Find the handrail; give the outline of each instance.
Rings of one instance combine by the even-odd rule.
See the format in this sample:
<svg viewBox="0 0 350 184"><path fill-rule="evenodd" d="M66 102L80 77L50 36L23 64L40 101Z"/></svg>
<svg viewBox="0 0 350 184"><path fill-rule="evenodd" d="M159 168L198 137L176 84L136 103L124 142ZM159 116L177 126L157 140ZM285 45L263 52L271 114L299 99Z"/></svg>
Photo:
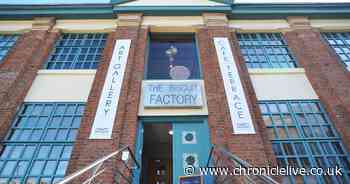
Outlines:
<svg viewBox="0 0 350 184"><path fill-rule="evenodd" d="M213 145L215 146L212 146L207 163L207 167L211 166L210 165L211 160L214 153L214 149L218 150L219 151L224 154L237 163L244 168L252 168L252 165L245 161L241 159L237 156L225 149L225 148L217 146ZM279 183L269 176L268 176L264 174L262 175L257 175L255 176L269 184L279 184ZM251 180L253 179L248 177L250 176L247 176L249 180Z"/></svg>
<svg viewBox="0 0 350 184"><path fill-rule="evenodd" d="M81 183L90 183L92 180L103 172L104 172L104 168L100 171L98 171L104 162L118 155L124 151L128 151L129 154L130 152L131 157L135 163L138 170L140 167L140 165L135 158L129 146L125 146L95 161L82 169L79 170L64 178L62 181L58 182L58 184L66 184L74 179L75 179L83 174L88 171L92 169L96 168L93 172L93 173L92 177L91 177L84 182Z"/></svg>

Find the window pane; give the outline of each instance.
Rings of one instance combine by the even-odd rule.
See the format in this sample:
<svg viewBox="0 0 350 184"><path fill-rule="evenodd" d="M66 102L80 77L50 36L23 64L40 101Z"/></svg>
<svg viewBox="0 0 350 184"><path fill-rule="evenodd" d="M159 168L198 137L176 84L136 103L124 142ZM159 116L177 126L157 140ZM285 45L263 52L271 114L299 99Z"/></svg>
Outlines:
<svg viewBox="0 0 350 184"><path fill-rule="evenodd" d="M264 104L259 104L260 109L263 114L266 113L268 113L268 110L266 105Z"/></svg>
<svg viewBox="0 0 350 184"><path fill-rule="evenodd" d="M4 146L2 153L1 154L1 158L5 158L9 156L10 153L13 148L13 146L6 146L5 148Z"/></svg>
<svg viewBox="0 0 350 184"><path fill-rule="evenodd" d="M12 174L16 166L17 162L15 161L8 161L4 166L3 170L2 171L1 176L7 176Z"/></svg>
<svg viewBox="0 0 350 184"><path fill-rule="evenodd" d="M48 161L46 164L43 174L46 175L53 175L55 171L57 162L55 161Z"/></svg>
<svg viewBox="0 0 350 184"><path fill-rule="evenodd" d="M288 158L287 161L288 159L288 164L290 167L299 168L298 163L296 158Z"/></svg>
<svg viewBox="0 0 350 184"><path fill-rule="evenodd" d="M44 158L43 159L47 158L49 153L51 149L51 147L49 146L41 146L39 152L38 151L38 156L36 157L40 158Z"/></svg>
<svg viewBox="0 0 350 184"><path fill-rule="evenodd" d="M337 55L338 55L340 59L344 64L347 69L350 70L350 54L349 50L350 46L350 33L348 32L346 32L341 34L335 33L323 33L323 36L325 39L334 50Z"/></svg>
<svg viewBox="0 0 350 184"><path fill-rule="evenodd" d="M77 130L70 130L68 136L67 140L75 140L77 135Z"/></svg>
<svg viewBox="0 0 350 184"><path fill-rule="evenodd" d="M348 170L350 169L350 166L349 159L345 156L341 157L340 156L340 160L342 167Z"/></svg>
<svg viewBox="0 0 350 184"><path fill-rule="evenodd" d="M285 128L277 128L279 137L281 139L285 139L287 136Z"/></svg>
<svg viewBox="0 0 350 184"><path fill-rule="evenodd" d="M41 178L40 180L40 184L50 184L51 182L51 178Z"/></svg>
<svg viewBox="0 0 350 184"><path fill-rule="evenodd" d="M282 120L280 116L278 115L272 115L272 118L274 125L279 126L277 125L282 125Z"/></svg>
<svg viewBox="0 0 350 184"><path fill-rule="evenodd" d="M53 181L53 184L55 184L62 180L64 178L56 177L55 177Z"/></svg>
<svg viewBox="0 0 350 184"><path fill-rule="evenodd" d="M272 142L272 147L277 159L278 165L281 167L287 163L291 166L296 167L310 168L315 167L321 167L325 169L337 166L343 168L343 176L333 176L329 177L317 176L301 176L284 178L286 183L319 183L320 180L323 183L350 183L350 175L348 155L349 155L345 149L338 134L324 111L323 111L320 103L314 100L310 101L302 100L298 101L295 100L291 101L267 101L259 102L260 107L266 107L262 114L269 135ZM273 133L274 129L278 134L277 138ZM269 123L272 119L274 123ZM281 116L282 121L279 120Z"/></svg>
<svg viewBox="0 0 350 184"><path fill-rule="evenodd" d="M14 178L12 179L11 179L10 183L13 184L20 184L20 179L18 178Z"/></svg>
<svg viewBox="0 0 350 184"><path fill-rule="evenodd" d="M197 50L194 35L190 34L174 35L152 34L151 38L148 61L147 70L147 79L183 79L181 80L190 79L200 79L200 66L197 54Z"/></svg>
<svg viewBox="0 0 350 184"><path fill-rule="evenodd" d="M82 117L75 117L74 119L73 117L73 122L72 127L74 128L78 128L80 126L81 118Z"/></svg>
<svg viewBox="0 0 350 184"><path fill-rule="evenodd" d="M274 151L276 155L282 155L283 154L282 150L279 145L280 144L272 144L273 148L273 152Z"/></svg>
<svg viewBox="0 0 350 184"><path fill-rule="evenodd" d="M292 117L290 115L284 114L283 116L283 120L286 125L292 125L293 123Z"/></svg>
<svg viewBox="0 0 350 184"><path fill-rule="evenodd" d="M26 117L20 117L19 119L18 117L17 123L14 125L17 127L26 127L27 125L28 118Z"/></svg>
<svg viewBox="0 0 350 184"><path fill-rule="evenodd" d="M32 158L34 156L35 148L37 147L33 146L27 146L23 154L23 158L28 159Z"/></svg>
<svg viewBox="0 0 350 184"><path fill-rule="evenodd" d="M297 133L297 128L295 127L288 127L288 132L289 138L298 138L299 136L298 131Z"/></svg>
<svg viewBox="0 0 350 184"><path fill-rule="evenodd" d="M50 140L55 140L56 139L57 129L48 129L45 137L45 140L52 141Z"/></svg>
<svg viewBox="0 0 350 184"><path fill-rule="evenodd" d="M268 104L269 111L272 113L279 113L279 112L278 108L276 104Z"/></svg>
<svg viewBox="0 0 350 184"><path fill-rule="evenodd" d="M106 34L102 34L98 33L94 34L85 34L67 33L62 35L60 39L56 43L56 45L47 61L45 69L97 69L97 64L100 60L103 49L105 45L106 39Z"/></svg>
<svg viewBox="0 0 350 184"><path fill-rule="evenodd" d="M240 48L246 63L249 68L292 68L296 67L296 63L293 57L291 57L291 53L283 39L282 34L278 33L239 33L237 35L239 42ZM284 107L281 107L281 112L285 111Z"/></svg>
<svg viewBox="0 0 350 184"><path fill-rule="evenodd" d="M37 178L31 177L26 180L26 184L36 184L37 182Z"/></svg>
<svg viewBox="0 0 350 184"><path fill-rule="evenodd" d="M305 155L306 153L306 151L304 147L303 143L296 143L295 142L294 147L298 155Z"/></svg>
<svg viewBox="0 0 350 184"><path fill-rule="evenodd" d="M60 161L57 169L56 174L57 175L64 175L67 167L68 166L68 162L66 161L61 161L61 163Z"/></svg>
<svg viewBox="0 0 350 184"><path fill-rule="evenodd" d="M27 169L29 165L29 162L27 161L23 161L19 162L16 169L15 170L15 176L24 176Z"/></svg>
<svg viewBox="0 0 350 184"><path fill-rule="evenodd" d="M300 159L302 167L305 168L311 168L311 164L309 160L306 158L302 158Z"/></svg>
<svg viewBox="0 0 350 184"><path fill-rule="evenodd" d="M302 126L302 129L305 137L312 137L313 135L310 127L308 126Z"/></svg>
<svg viewBox="0 0 350 184"><path fill-rule="evenodd" d="M268 134L270 139L275 139L277 136L275 133L273 128L267 128Z"/></svg>
<svg viewBox="0 0 350 184"><path fill-rule="evenodd" d="M61 127L71 127L73 119L73 117L63 117L61 125Z"/></svg>
<svg viewBox="0 0 350 184"><path fill-rule="evenodd" d="M1 36L0 34L0 63L1 63L3 59L4 59L8 52L13 46L17 40L19 36L17 35L6 35L2 34Z"/></svg>
<svg viewBox="0 0 350 184"><path fill-rule="evenodd" d="M56 140L67 140L67 138L68 130L64 129L62 129L58 131L57 135Z"/></svg>
<svg viewBox="0 0 350 184"><path fill-rule="evenodd" d="M332 145L336 153L341 154L345 153L344 152L339 142L332 142Z"/></svg>
<svg viewBox="0 0 350 184"><path fill-rule="evenodd" d="M20 157L22 154L24 147L25 146L18 146L14 147L14 148L11 153L10 158L12 159L16 159L20 158Z"/></svg>
<svg viewBox="0 0 350 184"><path fill-rule="evenodd" d="M277 159L278 166L280 167L284 167L285 169L286 165L286 161L285 163L284 159Z"/></svg>
<svg viewBox="0 0 350 184"><path fill-rule="evenodd" d="M319 148L317 143L309 143L310 146L313 154L316 155L321 154L320 148Z"/></svg>
<svg viewBox="0 0 350 184"><path fill-rule="evenodd" d="M292 146L290 143L284 143L282 144L286 155L293 155L294 153Z"/></svg>
<svg viewBox="0 0 350 184"><path fill-rule="evenodd" d="M263 118L264 121L266 126L271 126L272 124L272 119L271 121L270 116L266 115L264 115Z"/></svg>
<svg viewBox="0 0 350 184"><path fill-rule="evenodd" d="M326 154L332 154L332 150L330 146L327 142L322 142L321 145L323 149L325 155Z"/></svg>
<svg viewBox="0 0 350 184"><path fill-rule="evenodd" d="M61 157L63 159L69 159L72 151L72 146L65 146Z"/></svg>
<svg viewBox="0 0 350 184"><path fill-rule="evenodd" d="M35 161L31 169L30 174L33 175L40 175L44 166L45 162L46 161Z"/></svg>
<svg viewBox="0 0 350 184"><path fill-rule="evenodd" d="M14 182L19 183L26 177L25 183L38 183L42 174L47 175L41 180L47 182L51 183L51 181L56 172L61 175L55 181L62 179L70 157L78 128L83 111L77 109L78 105L83 110L84 104L68 103L25 103L14 120L14 124L8 134L7 138L4 142L3 149L0 156L0 182L2 177L4 182ZM49 121L58 123L54 124L55 128L52 128L53 123L47 123ZM75 127L71 128L74 121ZM28 117L24 120L22 117Z"/></svg>
<svg viewBox="0 0 350 184"><path fill-rule="evenodd" d="M60 157L62 149L63 149L63 146L53 146L53 147L50 154L49 158L52 159L56 159Z"/></svg>

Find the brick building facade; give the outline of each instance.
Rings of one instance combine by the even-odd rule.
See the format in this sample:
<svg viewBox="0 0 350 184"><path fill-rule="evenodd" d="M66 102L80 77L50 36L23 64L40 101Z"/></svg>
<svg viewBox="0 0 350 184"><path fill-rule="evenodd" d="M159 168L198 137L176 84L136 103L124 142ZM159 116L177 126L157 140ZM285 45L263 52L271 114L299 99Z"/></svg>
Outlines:
<svg viewBox="0 0 350 184"><path fill-rule="evenodd" d="M228 1L197 0L173 2L157 2L149 0L127 1L115 1L107 2L48 4L0 4L0 137L2 141L0 161L0 183L55 183L113 152L122 149L121 153L103 163L104 172L96 177L98 183L180 183L200 175L199 167L233 167L232 157L239 158L255 167L261 167L328 168L341 168L342 176L322 175L270 176L279 183L350 183L349 151L350 147L350 19L350 3L312 4L239 4ZM247 179L262 180L255 176L231 176L200 176L204 183L234 183L246 183ZM90 171L76 177L67 183L80 183L89 177ZM186 168L194 169L194 173L186 173ZM126 146L130 151L126 155Z"/></svg>

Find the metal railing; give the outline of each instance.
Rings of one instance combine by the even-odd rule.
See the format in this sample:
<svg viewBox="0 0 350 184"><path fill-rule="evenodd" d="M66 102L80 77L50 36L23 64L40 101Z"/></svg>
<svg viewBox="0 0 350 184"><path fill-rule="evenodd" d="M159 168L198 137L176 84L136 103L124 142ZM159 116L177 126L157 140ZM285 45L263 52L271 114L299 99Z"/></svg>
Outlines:
<svg viewBox="0 0 350 184"><path fill-rule="evenodd" d="M135 157L131 150L128 146L125 146L120 149L105 156L100 159L99 159L85 167L79 170L64 178L62 181L58 182L58 184L67 184L74 181L76 179L77 179L88 172L88 171L92 171L91 176L86 179L85 181L81 181L78 183L85 184L93 184L95 183L98 176L102 174L105 170L105 168L103 168L103 164L107 161L111 159L121 155L121 160L120 160L131 176L133 176L133 170L136 169L140 169L140 165L135 158ZM117 168L116 170L119 175L128 183L131 184L132 182L133 181L126 176L125 177L124 173ZM129 167L128 165L129 155L130 155L136 167Z"/></svg>
<svg viewBox="0 0 350 184"><path fill-rule="evenodd" d="M235 168L239 167L247 169L253 167L252 165L245 161L241 159L237 156L233 154L226 149L222 147L217 146L213 146L211 149L207 163L207 167L214 166L214 167ZM279 184L279 183L269 176L263 174L261 175L245 175L239 176L243 177L244 183L255 184ZM238 181L236 181L240 178L237 176L229 175L230 174L226 175L216 176L215 181L216 184L235 183L242 183Z"/></svg>

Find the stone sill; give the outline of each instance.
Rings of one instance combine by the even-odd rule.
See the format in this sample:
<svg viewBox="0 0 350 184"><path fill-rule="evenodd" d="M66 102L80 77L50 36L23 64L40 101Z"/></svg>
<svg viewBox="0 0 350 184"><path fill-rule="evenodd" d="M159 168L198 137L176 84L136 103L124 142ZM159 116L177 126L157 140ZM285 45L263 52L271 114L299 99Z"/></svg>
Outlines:
<svg viewBox="0 0 350 184"><path fill-rule="evenodd" d="M274 69L248 69L249 74L254 75L273 75L296 74L305 74L305 72L304 68L276 68Z"/></svg>
<svg viewBox="0 0 350 184"><path fill-rule="evenodd" d="M38 75L94 75L96 74L96 70L39 70L38 73Z"/></svg>

